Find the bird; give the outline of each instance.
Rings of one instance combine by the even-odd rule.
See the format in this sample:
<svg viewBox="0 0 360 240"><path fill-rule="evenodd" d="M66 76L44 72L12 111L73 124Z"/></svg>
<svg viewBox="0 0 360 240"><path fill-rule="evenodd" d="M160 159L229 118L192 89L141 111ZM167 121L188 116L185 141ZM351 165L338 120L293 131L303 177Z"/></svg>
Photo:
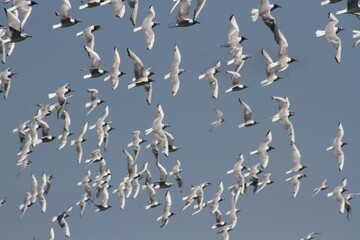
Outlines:
<svg viewBox="0 0 360 240"><path fill-rule="evenodd" d="M20 216L22 219L25 214L28 208L29 207L30 207L32 203L31 201L31 197L32 197L31 193L27 192L24 199L23 203L19 206L19 208L21 211L21 216Z"/></svg>
<svg viewBox="0 0 360 240"><path fill-rule="evenodd" d="M58 24L53 25L52 28L55 29L59 28L68 27L72 26L82 21L72 18L71 15L72 8L69 0L62 0L62 4L60 10L60 12L55 12L55 15L59 17L60 17L60 23Z"/></svg>
<svg viewBox="0 0 360 240"><path fill-rule="evenodd" d="M337 27L336 24L340 22L339 21L331 12L328 13L328 17L331 21L326 25L325 30L319 30L315 31L316 37L325 36L330 45L333 47L336 52L335 55L335 59L337 63L340 63L341 59L341 55L342 49L341 40L337 35L337 33L343 30L345 30L341 27Z"/></svg>
<svg viewBox="0 0 360 240"><path fill-rule="evenodd" d="M247 169L249 172L245 174L244 173L244 177L249 177L250 182L246 183L246 187L251 186L251 185L254 186L253 191L255 193L257 189L258 185L258 183L259 179L257 175L264 171L258 169L258 166L261 164L259 163L256 164Z"/></svg>
<svg viewBox="0 0 360 240"><path fill-rule="evenodd" d="M360 8L358 4L358 0L347 0L347 8L346 8L342 10L337 11L336 13L337 15L342 14L353 14L359 16L360 14Z"/></svg>
<svg viewBox="0 0 360 240"><path fill-rule="evenodd" d="M14 45L10 45L10 51L9 49L7 55L10 56L15 46L13 43L19 42L23 41L28 38L31 38L31 35L24 33L22 27L21 28L21 23L17 15L5 8L5 12L7 17L8 23L5 31L6 39L3 40L2 43L5 47L5 44L8 45L12 43Z"/></svg>
<svg viewBox="0 0 360 240"><path fill-rule="evenodd" d="M24 26L32 11L32 7L35 5L38 5L38 3L34 1L22 0L17 0L13 1L13 6L7 9L8 11L12 12L16 11L20 11L22 15L21 26L22 30L24 27Z"/></svg>
<svg viewBox="0 0 360 240"><path fill-rule="evenodd" d="M347 180L345 177L342 181L341 185L335 187L333 191L328 193L327 196L328 197L329 197L333 196L336 201L337 202L339 206L339 210L341 214L344 214L345 210L345 199L342 193L348 190L345 188L347 184Z"/></svg>
<svg viewBox="0 0 360 240"><path fill-rule="evenodd" d="M88 55L91 60L91 64L90 69L80 69L83 71L90 71L90 74L87 74L83 76L84 79L93 78L99 77L109 72L100 68L100 63L101 59L99 55L93 50L89 47L85 45L84 47Z"/></svg>
<svg viewBox="0 0 360 240"><path fill-rule="evenodd" d="M104 111L100 117L98 119L95 124L91 125L89 128L89 130L95 129L96 130L97 140L97 145L99 148L102 144L103 143L105 134L103 126L104 126L105 122L105 120L109 114L109 106L105 106Z"/></svg>
<svg viewBox="0 0 360 240"><path fill-rule="evenodd" d="M180 83L179 75L186 71L185 70L180 68L179 67L181 60L181 54L179 49L177 45L175 43L175 49L173 55L173 61L171 65L170 72L164 76L164 79L171 79L172 87L172 94L174 97L177 93L179 89Z"/></svg>
<svg viewBox="0 0 360 240"><path fill-rule="evenodd" d="M300 183L299 179L303 178L301 177L306 177L306 175L302 173L299 173L291 177L286 179L285 181L291 181L291 182L293 185L293 192L292 197L295 198L296 198L297 195L300 188Z"/></svg>
<svg viewBox="0 0 360 240"><path fill-rule="evenodd" d="M309 240L313 239L315 234L322 234L318 232L313 232L304 237L299 240Z"/></svg>
<svg viewBox="0 0 360 240"><path fill-rule="evenodd" d="M271 66L273 67L277 66L279 68L275 71L278 72L283 71L287 69L290 63L297 61L298 60L294 58L290 58L288 55L288 43L285 37L278 27L275 30L278 40L279 47L278 54L278 61L274 62Z"/></svg>
<svg viewBox="0 0 360 240"><path fill-rule="evenodd" d="M134 159L136 162L140 149L140 144L141 144L147 141L146 140L141 138L140 137L141 132L140 130L136 130L132 132L132 141L126 146L129 147L133 147L134 151Z"/></svg>
<svg viewBox="0 0 360 240"><path fill-rule="evenodd" d="M145 209L148 209L156 207L160 205L161 203L156 200L156 192L154 188L151 184L146 184L146 187L148 191L149 197L149 204L145 206Z"/></svg>
<svg viewBox="0 0 360 240"><path fill-rule="evenodd" d="M217 191L212 199L213 200L208 201L207 204L210 204L211 208L211 212L212 214L216 213L219 209L219 203L223 200L225 200L221 197L221 193L222 195L224 188L223 183L221 180L218 185L218 187Z"/></svg>
<svg viewBox="0 0 360 240"><path fill-rule="evenodd" d="M0 80L1 86L0 88L4 89L4 100L7 100L8 98L11 86L11 79L16 73L14 68L8 68L1 72L0 73Z"/></svg>
<svg viewBox="0 0 360 240"><path fill-rule="evenodd" d="M5 198L1 199L0 200L0 208L4 206L3 205L7 202L7 199Z"/></svg>
<svg viewBox="0 0 360 240"><path fill-rule="evenodd" d="M53 217L52 220L52 222L58 221L58 222L64 233L66 237L70 237L70 229L68 224L66 220L66 218L70 216L70 215L67 214L72 210L72 206L71 205L68 209L58 215Z"/></svg>
<svg viewBox="0 0 360 240"><path fill-rule="evenodd" d="M125 177L121 183L120 181L118 188L117 187L114 191L113 189L113 193L117 193L120 206L120 209L124 209L126 201L125 191L125 187L127 180L128 182L128 177Z"/></svg>
<svg viewBox="0 0 360 240"><path fill-rule="evenodd" d="M337 134L333 141L333 144L327 148L326 149L327 151L332 150L337 160L338 166L339 171L342 171L344 166L345 156L344 158L344 153L342 149L343 146L348 145L348 143L342 141L343 135L344 135L344 131L341 121L338 125Z"/></svg>
<svg viewBox="0 0 360 240"><path fill-rule="evenodd" d="M216 220L216 223L211 226L212 230L213 229L224 226L227 224L226 222L222 220L222 215L220 210L218 209L214 212Z"/></svg>
<svg viewBox="0 0 360 240"><path fill-rule="evenodd" d="M91 177L91 173L90 168L86 173L86 174L82 179L81 181L77 183L78 186L82 186L89 199L92 201L93 199L93 194L91 186L89 184L90 180L91 182L90 175Z"/></svg>
<svg viewBox="0 0 360 240"><path fill-rule="evenodd" d="M224 92L226 92L226 93L230 92L244 90L242 89L248 88L247 86L240 83L240 79L241 77L240 73L233 71L228 70L224 72L229 73L227 74L231 75L232 82L232 86Z"/></svg>
<svg viewBox="0 0 360 240"><path fill-rule="evenodd" d="M165 203L163 211L163 214L157 218L157 221L162 221L161 228L165 227L168 223L170 217L176 214L170 211L172 210L170 210L172 203L171 196L169 191L168 190L165 194L166 203Z"/></svg>
<svg viewBox="0 0 360 240"><path fill-rule="evenodd" d="M212 90L212 97L215 99L219 98L218 97L218 81L215 77L215 75L220 71L216 68L218 68L221 66L221 62L219 61L218 60L215 64L215 66L207 70L206 73L199 75L198 79L200 80L204 78L206 78Z"/></svg>
<svg viewBox="0 0 360 240"><path fill-rule="evenodd" d="M235 17L234 15L231 15L229 19L231 26L229 31L228 32L228 42L220 47L230 47L231 49L231 53L234 53L242 49L242 46L240 45L244 40L248 40L247 38L243 36L239 36L240 30Z"/></svg>
<svg viewBox="0 0 360 240"><path fill-rule="evenodd" d="M313 197L320 192L320 191L325 190L330 187L326 185L326 183L327 179L326 179L322 181L318 187L314 189L314 192L312 196Z"/></svg>
<svg viewBox="0 0 360 240"><path fill-rule="evenodd" d="M267 145L271 143L272 139L272 132L269 130L266 135L264 141L259 145L258 149L251 152L250 151L250 155L257 154L258 154L262 168L266 168L268 164L269 160L269 156L268 156L267 152L273 149L274 149L274 147Z"/></svg>
<svg viewBox="0 0 360 240"><path fill-rule="evenodd" d="M180 173L184 170L180 169L181 162L179 161L181 160L176 160L176 164L174 165L172 171L168 173L170 174L168 175L172 176L170 175L174 176L175 179L180 190L180 193L182 193L183 187L183 181L181 175L180 177Z"/></svg>
<svg viewBox="0 0 360 240"><path fill-rule="evenodd" d="M265 175L264 173L263 180L264 181L258 182L258 187L256 191L254 192L257 193L267 186L268 185L273 184L271 183L275 183L271 180L270 179L271 173L266 173Z"/></svg>
<svg viewBox="0 0 360 240"><path fill-rule="evenodd" d="M224 121L223 116L223 112L218 109L213 109L215 110L217 114L216 121L215 121L211 123L214 126L210 129L209 130L209 131L213 131L221 125Z"/></svg>
<svg viewBox="0 0 360 240"><path fill-rule="evenodd" d="M95 42L95 38L93 34L94 31L100 30L103 28L100 25L96 24L97 25L92 25L88 27L82 31L81 31L77 33L76 32L76 36L80 36L83 35L85 40L87 44L89 44L90 49L94 50Z"/></svg>
<svg viewBox="0 0 360 240"><path fill-rule="evenodd" d="M155 16L155 11L153 6L150 6L149 8L149 12L145 19L144 18L142 26L134 28L133 32L143 31L145 36L145 38L147 45L147 49L150 50L152 49L155 41L155 34L152 29L153 28L159 24L158 22L154 21L153 20Z"/></svg>
<svg viewBox="0 0 360 240"><path fill-rule="evenodd" d="M259 122L256 121L251 119L252 111L250 107L242 100L239 97L238 100L243 107L244 111L244 123L238 125L238 128L247 127L252 126L259 123Z"/></svg>
<svg viewBox="0 0 360 240"><path fill-rule="evenodd" d="M112 186L106 181L101 185L101 188L102 200L100 204L96 204L94 205L98 208L95 210L96 212L100 211L104 211L112 207L113 206L108 205L109 195L108 190L106 190Z"/></svg>
<svg viewBox="0 0 360 240"><path fill-rule="evenodd" d="M138 0L126 0L126 1L132 10L131 16L130 17L131 23L135 26L136 24L138 12L139 3Z"/></svg>
<svg viewBox="0 0 360 240"><path fill-rule="evenodd" d="M125 6L123 2L124 1L114 0L110 0L110 4L111 4L116 14L116 17L120 18L124 18L123 17L125 13Z"/></svg>
<svg viewBox="0 0 360 240"><path fill-rule="evenodd" d="M86 204L90 199L87 194L86 192L82 194L80 200L81 201L76 202L76 205L80 206L80 217L82 217L84 213L86 205Z"/></svg>
<svg viewBox="0 0 360 240"><path fill-rule="evenodd" d="M83 126L81 131L80 132L77 136L76 139L71 141L71 145L74 145L75 143L75 146L77 154L77 161L79 165L81 163L82 155L83 155L82 142L87 141L83 137L85 134L88 128L88 122L86 122Z"/></svg>
<svg viewBox="0 0 360 240"><path fill-rule="evenodd" d="M268 16L271 13L269 12L277 8L281 8L282 7L277 4L270 4L269 0L260 0L259 3L259 7L260 8L256 9L255 8L251 10L251 18L254 23L258 18L258 17L265 18L262 20L266 21L267 18L269 22L271 18L269 17L272 15Z"/></svg>
<svg viewBox="0 0 360 240"><path fill-rule="evenodd" d="M289 119L290 116L294 115L294 112L291 110L289 110L290 104L288 97L284 98L276 96L272 96L272 99L278 101L279 105L279 112L271 118L273 122L279 120L281 124L289 136L290 136L291 142L295 142L295 131L293 126Z"/></svg>
<svg viewBox="0 0 360 240"><path fill-rule="evenodd" d="M88 90L87 88L87 92L91 93L91 101L85 104L85 108L89 108L87 113L85 114L87 115L95 109L95 107L99 105L100 104L104 103L104 101L98 98L98 94L99 92L98 90L93 88L89 88Z"/></svg>
<svg viewBox="0 0 360 240"><path fill-rule="evenodd" d="M291 142L292 152L292 168L286 172L286 174L295 173L300 171L308 167L303 165L302 165L300 161L301 160L301 156L300 152L294 142Z"/></svg>
<svg viewBox="0 0 360 240"><path fill-rule="evenodd" d="M263 49L261 49L261 52L265 60L266 72L266 79L262 81L261 82L261 86L266 86L271 84L274 82L280 80L278 79L282 79L282 77L276 75L274 71L272 65L273 67L274 62L273 61L267 52Z"/></svg>
<svg viewBox="0 0 360 240"><path fill-rule="evenodd" d="M155 189L162 188L167 188L173 186L173 184L169 182L167 182L167 179L168 173L164 166L161 164L159 160L156 161L156 166L157 166L160 172L160 178L159 182L154 182L154 185Z"/></svg>
<svg viewBox="0 0 360 240"><path fill-rule="evenodd" d="M244 161L244 159L243 154L239 154L239 155L236 162L235 163L233 169L227 171L226 173L229 174L234 174L235 177L237 181L239 188L240 191L239 192L240 194L244 194L246 191L246 186L244 176L241 171L246 168L246 167L242 165Z"/></svg>
<svg viewBox="0 0 360 240"><path fill-rule="evenodd" d="M179 0L179 3L175 2L173 9L175 8L178 3L179 5L177 20L176 24L172 24L168 26L172 28L175 27L186 27L194 25L200 23L195 19L193 19L189 17L191 4L191 0ZM202 8L200 3L200 7L195 15L197 15L197 18L200 11ZM206 2L204 1L202 0L202 2Z"/></svg>
<svg viewBox="0 0 360 240"><path fill-rule="evenodd" d="M343 196L343 197L345 201L345 209L347 213L347 218L350 222L352 215L352 209L349 201L354 198L355 195L360 195L360 193L349 193L344 195Z"/></svg>
<svg viewBox="0 0 360 240"><path fill-rule="evenodd" d="M114 90L118 87L119 81L119 77L122 77L120 76L125 75L125 73L121 71L119 71L120 61L121 61L119 53L116 47L114 47L114 54L113 63L110 74L105 78L104 77L104 81L106 81L110 80L112 86L112 90Z"/></svg>

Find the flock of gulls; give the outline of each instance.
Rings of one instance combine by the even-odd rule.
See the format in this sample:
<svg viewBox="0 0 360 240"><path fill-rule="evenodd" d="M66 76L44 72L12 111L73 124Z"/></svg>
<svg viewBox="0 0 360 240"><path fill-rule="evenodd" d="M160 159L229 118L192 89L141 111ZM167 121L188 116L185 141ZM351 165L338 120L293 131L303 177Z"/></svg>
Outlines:
<svg viewBox="0 0 360 240"><path fill-rule="evenodd" d="M36 114L29 119L23 119L13 131L18 135L20 144L16 163L19 167L19 175L28 174L27 167L36 160L32 159L32 152L43 144L56 144L59 154L63 148L75 148L74 160L85 169L77 184L84 190L79 190L79 201L70 206L64 206L64 210L49 221L50 230L48 239L55 239L55 233L59 227L66 237L71 237L72 226L67 220L74 208L79 208L80 216L84 216L90 207L95 212L112 211L116 208L124 209L130 200L136 199L139 194L148 194L148 202L143 205L144 210L159 212L159 226L163 228L172 223L172 217L182 212L189 211L191 216L209 210L214 220L212 227L225 240L237 225L238 210L238 199L246 197L251 191L255 194L272 187L271 173L266 171L271 159L272 130L266 133L263 140L259 139L259 146L248 154L239 153L233 167L223 174L230 174L234 176L233 186L224 186L222 181L217 183L205 182L198 184L192 182L189 189L184 186L180 159L175 161L172 169L166 169L163 163L177 151L185 151L172 132L177 127L166 122L166 110L161 103L157 103L152 122L147 129L133 131L127 146L122 146L123 156L127 164L127 173L119 183L111 179L115 171L107 167L108 143L115 125L120 125L111 121L111 111L105 100L106 93L90 87L85 90L89 93L89 102L85 103L86 115L94 115L95 109L103 108L102 113L94 124L84 122L81 129L71 129L71 117L68 110L71 106L69 99L80 90L72 88L70 81L47 93L50 102L37 104ZM80 70L85 72L83 79L97 78L109 83L112 90L117 91L125 73L132 78L127 87L127 91L134 91L133 88L144 87L146 105L152 105L153 88L159 81L153 80L154 73L150 63L141 61L141 57L156 46L156 26L161 25L170 28L200 27L201 13L206 10L206 0L174 0L168 15L177 14L176 23L160 23L156 21L156 6L149 6L147 15L142 22L138 19L138 8L145 8L147 3L136 0L90 0L76 5L81 11L96 11L96 8L106 5L112 5L117 18L127 21L124 16L126 11L130 11L130 21L134 27L127 32L143 32L145 40L141 50L126 48L127 56L120 56L118 48L113 47L113 63L110 70L102 69L100 54L96 52L95 35L103 27L99 25L86 26L87 23L73 17L70 0L62 0L60 7L56 12L58 22L53 24L53 31L65 31L69 28L80 24L85 28L74 35L84 38L84 52L89 58L89 68ZM207 71L193 77L210 84L209 96L216 100L222 94L230 94L247 89L241 82L241 71L245 63L251 56L247 54L243 42L248 39L240 34L240 30L235 14L228 18L229 26L228 37L224 36L224 42L221 46L225 52L230 52L230 59L226 62L214 59L214 65L208 67ZM260 49L265 65L263 70L265 79L258 83L264 88L282 79L281 72L288 70L297 60L292 55L285 33L280 30L283 23L278 23L272 13L282 7L267 0L260 0L258 6L253 8L249 14L251 21L261 21L271 30L263 35L275 42L278 50L278 56L270 56L269 49ZM17 57L12 55L18 44L28 44L30 35L25 32L28 19L38 3L33 1L19 0L7 0L4 11L8 20L0 30L0 51L4 67L8 58ZM301 152L296 145L295 128L290 119L296 114L290 107L290 99L284 96L272 96L274 106L278 105L278 111L267 121L279 122L287 136L292 153L292 167L286 173L285 181L292 185L291 197L296 198L300 191L301 180L306 176L306 166L301 163ZM26 217L29 208L38 202L43 213L52 205L45 200L55 187L51 187L52 174L44 173L40 177L31 172L31 189L24 194L24 200L19 204L20 218ZM344 28L337 26L339 22L336 16L340 14L360 16L360 8L356 0L348 0L346 9L328 15L329 21L324 30L315 31L316 37L324 36L335 51L335 62L341 63L341 39L337 34ZM323 191L327 191L327 197L333 197L338 205L338 211L350 221L352 216L352 207L349 201L360 193L345 193L348 179L346 177L329 191L326 178L314 187L313 197ZM171 94L175 97L181 88L180 79L182 73L187 72L182 67L181 51L186 51L186 46L174 45L172 61L169 65L169 72L159 77L171 80ZM339 122L330 146L325 150L332 151L334 158L334 165L340 172L346 167L343 147L348 144L343 141L344 126ZM235 97L243 116L243 121L239 121L237 128L252 127L260 122L253 116L251 107L243 97ZM0 74L1 91L5 101L10 97L11 80L17 74L15 66L5 68ZM223 92L219 92L219 83L216 75L223 65L233 85ZM217 131L225 121L223 111L215 108L216 118L209 127L210 132ZM95 131L97 144L91 152L83 151L83 146L86 142L88 131ZM62 122L62 132L55 136L46 120L53 116ZM223 221L223 215L220 209L224 198L230 199L230 205L226 211L227 219ZM133 63L133 69L122 70L121 59L128 57ZM217 190L214 196L208 196L206 190L209 185L217 185ZM151 151L155 159L143 160L140 154L144 151ZM246 160L246 155L257 155L259 162L253 165ZM179 211L172 208L172 201L183 201L183 206ZM321 233L311 232L300 240L310 240ZM111 197L118 197L119 206L108 205ZM182 199L173 199L171 194L177 190L183 195ZM16 200L3 198L0 202L0 208L6 207L6 202ZM321 5L334 4L342 1L322 1ZM360 31L353 30L354 38L360 37ZM158 170L159 176L150 172L155 166ZM356 46L360 42L360 38L352 45ZM157 200L160 196L164 201Z"/></svg>

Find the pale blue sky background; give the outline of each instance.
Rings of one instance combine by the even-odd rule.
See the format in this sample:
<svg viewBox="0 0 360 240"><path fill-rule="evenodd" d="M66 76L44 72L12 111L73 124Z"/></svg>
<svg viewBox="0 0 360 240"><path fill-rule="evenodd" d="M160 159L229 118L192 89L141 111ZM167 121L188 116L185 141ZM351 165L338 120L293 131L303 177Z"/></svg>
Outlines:
<svg viewBox="0 0 360 240"><path fill-rule="evenodd" d="M191 186L207 181L214 184L205 189L205 199L210 200L216 191L218 182L222 180L226 188L235 183L234 177L225 173L233 166L239 154L243 152L245 159L244 165L250 166L258 162L257 156L249 156L249 152L257 148L268 130L272 130L274 150L270 152L270 162L264 172L270 172L274 183L255 195L251 191L240 197L237 206L239 210L237 227L230 232L230 239L298 239L314 231L322 233L317 239L358 239L360 219L360 199L352 200L353 218L350 222L339 211L339 207L333 198L327 198L326 193L338 186L343 178L348 178L348 192L360 192L359 160L356 152L360 145L358 138L360 116L358 106L359 72L357 68L360 48L353 48L352 29L359 29L359 20L351 15L338 16L340 26L346 29L339 33L343 44L341 64L335 63L335 52L324 38L315 38L315 30L324 29L328 21L327 14L345 8L345 2L320 7L320 1L275 1L283 7L272 12L289 44L289 56L300 60L278 75L285 78L267 87L259 87L265 76L264 60L260 52L262 47L276 60L278 48L272 34L262 21L252 22L250 11L258 6L258 1L208 1L199 17L200 24L185 28L168 28L168 24L176 22L177 11L168 16L173 1L140 1L137 27L148 13L149 6L153 4L156 14L155 20L162 24L154 28L156 38L153 50L147 51L143 32L134 33L129 19L130 10L127 4L124 19L116 18L111 5L78 11L81 1L72 1L73 17L83 21L73 27L53 30L51 26L60 20L53 14L60 9L61 1L40 1L23 29L33 37L17 44L14 52L0 70L13 66L18 74L14 75L8 101L0 100L1 116L0 150L2 166L0 170L0 198L7 197L7 202L0 210L0 239L47 239L50 226L54 227L56 239L66 239L57 222L51 224L51 218L77 202L84 191L75 184L85 175L84 164L77 165L75 149L68 144L78 133L84 123L94 124L107 104L111 112L106 120L112 120L115 130L111 132L108 153L102 152L112 173L111 184L116 188L127 172L126 159L122 151L131 140L131 131L139 129L143 138L152 141L152 135L145 136L144 130L151 126L156 113L156 105L160 102L166 115L164 121L172 126L168 130L175 136L175 143L182 148L167 158L162 155L162 163L170 171L178 158L182 162L184 185L183 195L176 186L170 189L173 201L172 211L176 213L163 230L155 219L162 214L163 206L148 210L143 209L148 200L147 191L141 191L137 199L127 199L125 210L120 210L116 195L110 194L109 204L113 206L109 211L95 213L95 208L88 205L83 217L79 218L79 208L75 206L68 219L73 239L174 239L221 239L210 227L216 221L208 207L193 217L191 207L180 213L184 203L181 198L187 195ZM55 99L48 99L47 94L68 82L75 91L67 108L72 120L70 129L74 134L64 149L57 151L59 140L38 145L28 158L33 162L18 178L17 153L19 147L18 136L11 131L20 123L32 118L36 113L36 103L54 103ZM300 191L296 199L292 199L292 185L284 181L288 176L284 173L291 168L291 150L289 138L279 123L272 123L268 118L278 111L278 103L270 98L274 96L289 97L295 115L291 118L296 134L296 144L302 155L302 163L310 167L302 171L309 176L301 180ZM84 49L84 39L74 35L92 24L100 24L104 29L95 33L95 49L101 57L103 69L111 70L114 45L119 49L121 60L120 69L128 74L120 78L119 88L112 92L110 84L101 78L84 80L81 69L89 67L90 61ZM225 62L231 58L227 49L218 47L227 41L227 34L230 27L229 18L233 13L236 18L242 35L250 39L243 43L244 53L251 55L240 72L242 76L241 82L250 88L234 93L223 93L232 83L225 70L233 70ZM39 181L43 172L54 175L52 188L47 198L48 208L45 214L41 212L38 202L30 207L22 220L18 207L23 201L26 192L31 190L31 173L35 174ZM128 46L140 57L146 67L153 67L155 81L153 103L148 107L144 88L126 89L133 76L133 62L125 53ZM181 67L187 71L180 76L181 82L179 92L174 98L171 94L171 83L162 77L170 71L174 44L178 45L182 55ZM332 152L325 151L335 137L339 121L343 123L345 133L344 140L350 144L344 147L345 157L344 171L339 172ZM214 65L219 59L222 63L217 76L220 85L218 100L213 100L207 80L197 80L198 76ZM238 100L239 96L253 109L253 117L261 124L248 128L238 129L237 125L243 122L243 109ZM154 181L160 176L152 153L143 144L138 161L140 167L148 160ZM89 100L88 88L98 88L100 98L106 101L87 116L84 106ZM86 133L83 160L90 158L90 152L96 149L96 136L93 130ZM60 135L63 123L55 114L43 119L49 123L51 135ZM225 123L213 132L208 132L216 116L214 108L224 111ZM311 198L314 189L324 178L328 178L329 189ZM224 214L229 208L230 193L225 189L220 209ZM165 202L165 190L157 190L158 201ZM0 23L6 25L5 13L0 13ZM94 177L98 170L98 164L90 167ZM176 182L169 176L169 181Z"/></svg>

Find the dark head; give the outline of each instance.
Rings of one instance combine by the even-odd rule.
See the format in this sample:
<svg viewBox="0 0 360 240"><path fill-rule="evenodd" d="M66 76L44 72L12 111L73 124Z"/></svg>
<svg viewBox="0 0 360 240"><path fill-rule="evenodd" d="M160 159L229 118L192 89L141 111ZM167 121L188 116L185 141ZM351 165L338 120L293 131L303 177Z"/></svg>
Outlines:
<svg viewBox="0 0 360 240"><path fill-rule="evenodd" d="M336 32L337 33L343 30L345 30L345 29L341 27L337 27Z"/></svg>
<svg viewBox="0 0 360 240"><path fill-rule="evenodd" d="M289 63L294 62L299 60L292 58L291 58L290 59Z"/></svg>
<svg viewBox="0 0 360 240"><path fill-rule="evenodd" d="M269 151L276 148L273 148L275 147L270 146L269 147L267 151Z"/></svg>
<svg viewBox="0 0 360 240"><path fill-rule="evenodd" d="M273 7L270 9L273 10L277 8L281 8L281 6L277 4L273 4Z"/></svg>
<svg viewBox="0 0 360 240"><path fill-rule="evenodd" d="M295 112L291 110L288 111L289 117L295 115Z"/></svg>
<svg viewBox="0 0 360 240"><path fill-rule="evenodd" d="M127 75L126 74L125 72L120 72L118 76L119 77L123 75Z"/></svg>
<svg viewBox="0 0 360 240"><path fill-rule="evenodd" d="M157 74L155 72L149 71L148 76L151 76Z"/></svg>
<svg viewBox="0 0 360 240"><path fill-rule="evenodd" d="M81 21L82 20L74 19L74 24L80 23Z"/></svg>
<svg viewBox="0 0 360 240"><path fill-rule="evenodd" d="M346 145L350 145L346 142L342 142L341 144L341 148L342 147Z"/></svg>
<svg viewBox="0 0 360 240"><path fill-rule="evenodd" d="M160 25L160 23L158 22L153 22L152 28L153 27L154 27L158 25Z"/></svg>
<svg viewBox="0 0 360 240"><path fill-rule="evenodd" d="M243 41L248 40L246 37L242 36L241 36L239 41L240 45Z"/></svg>
<svg viewBox="0 0 360 240"><path fill-rule="evenodd" d="M93 30L93 31L98 30L102 30L102 27L99 25L94 25Z"/></svg>
<svg viewBox="0 0 360 240"><path fill-rule="evenodd" d="M104 100L100 100L99 104L101 104L105 102Z"/></svg>
<svg viewBox="0 0 360 240"><path fill-rule="evenodd" d="M178 75L182 74L182 73L186 71L183 69L179 69L179 71Z"/></svg>
<svg viewBox="0 0 360 240"><path fill-rule="evenodd" d="M34 1L30 1L29 6L38 5L38 3Z"/></svg>

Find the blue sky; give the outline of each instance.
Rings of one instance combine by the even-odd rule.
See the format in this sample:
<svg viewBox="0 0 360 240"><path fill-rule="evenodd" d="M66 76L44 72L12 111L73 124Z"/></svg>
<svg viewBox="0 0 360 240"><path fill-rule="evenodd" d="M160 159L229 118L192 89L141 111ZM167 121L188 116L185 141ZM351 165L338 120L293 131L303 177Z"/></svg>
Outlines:
<svg viewBox="0 0 360 240"><path fill-rule="evenodd" d="M261 87L260 82L265 79L265 65L260 50L265 49L274 60L277 56L278 47L269 29L261 21L251 22L250 11L258 6L258 1L208 1L198 19L202 23L186 28L168 28L168 24L176 22L176 12L168 16L173 1L160 2L151 0L139 2L138 27L153 4L156 14L155 20L162 24L154 28L156 39L152 50L148 52L142 31L134 34L128 5L123 19L116 18L111 5L78 11L81 1L72 1L73 17L83 21L73 27L53 30L51 26L59 21L54 12L59 10L61 1L39 1L23 29L33 37L17 44L14 52L0 68L14 67L18 74L14 76L8 100L0 100L2 112L0 120L2 164L0 171L0 198L7 197L7 202L0 210L1 238L6 239L48 239L49 228L54 227L56 239L65 239L64 235L57 223L51 223L51 218L77 202L84 190L75 184L85 176L84 163L77 165L75 148L68 143L79 133L84 123L94 124L107 104L111 112L106 120L111 120L115 129L111 132L108 152L101 151L112 173L110 193L127 174L126 156L121 152L131 140L131 131L140 130L143 138L152 141L153 135L145 136L144 131L150 127L156 114L156 105L160 102L165 113L164 122L171 125L169 131L175 136L175 144L182 148L166 157L161 155L162 164L170 171L178 158L182 164L185 191L181 194L175 186L169 189L173 200L172 211L176 213L163 230L155 219L162 214L163 206L145 211L148 196L144 189L136 199L127 199L125 210L120 210L116 195L110 194L111 210L95 213L94 206L88 205L83 217L79 218L79 207L74 207L68 219L72 239L144 239L181 239L185 237L204 239L221 239L220 235L210 228L215 220L208 207L193 217L191 208L180 211L184 204L181 198L187 195L191 186L207 181L213 183L205 191L205 199L210 200L216 191L218 182L223 180L225 188L235 183L234 177L225 173L233 166L239 154L243 153L246 167L258 163L258 157L249 155L263 140L269 129L273 135L272 146L277 148L270 152L270 162L264 172L270 172L274 183L255 195L251 191L240 197L237 206L239 210L237 227L230 232L230 238L262 239L267 238L298 239L314 231L322 233L316 239L355 239L359 235L360 205L359 199L352 200L353 218L350 222L339 211L337 203L326 195L346 177L348 192L360 192L358 171L360 165L356 151L360 144L357 131L360 118L357 101L357 92L359 88L357 65L360 48L353 48L352 30L359 29L358 19L351 15L338 16L340 26L346 29L338 34L343 41L341 64L335 63L335 53L324 37L316 39L315 30L324 29L328 21L327 14L345 8L345 2L323 6L317 1L290 2L281 0L275 2L283 7L271 12L289 44L289 56L299 60L279 74L283 79L269 86ZM38 103L56 103L47 95L68 82L75 91L67 108L72 120L70 130L73 134L64 149L57 151L59 140L38 145L28 158L33 162L16 178L19 169L16 165L19 139L11 130L35 115ZM298 197L293 200L291 183L283 181L289 176L284 173L291 168L291 153L290 140L278 121L273 123L268 119L278 111L277 103L270 96L288 97L296 114L291 120L295 128L296 144L302 154L302 163L310 167L302 171L309 177L302 179ZM103 77L84 80L81 69L89 67L90 61L84 49L84 39L74 35L92 24L100 24L104 29L95 33L95 50L101 56L101 68L111 70L114 46L118 48L121 58L120 70L128 73L120 79L119 87L113 92L109 82L104 82ZM241 81L250 88L239 92L223 93L231 84L231 78L224 72L234 68L225 64L230 58L229 50L218 46L227 42L227 34L230 27L229 18L233 13L236 18L242 35L250 39L242 43L244 53L251 55L241 70ZM39 182L43 172L53 175L52 188L47 198L48 210L42 214L38 202L30 207L22 220L18 209L27 191L31 191L31 173L35 174ZM127 56L126 48L130 48L139 56L146 67L151 67L154 72L154 92L152 104L147 106L144 88L126 89L133 76L133 61ZM181 76L180 88L175 98L171 94L171 81L163 79L170 69L174 45L178 45L182 55L181 67L187 70ZM343 140L350 144L344 147L345 157L344 170L339 173L334 155L324 149L332 144L339 121L343 124L345 135ZM217 100L211 98L211 91L206 80L198 80L198 76L214 65L217 60L221 61L220 73L216 75L219 82L219 96ZM152 153L142 145L138 161L139 168L147 161L154 181L160 176ZM239 129L237 125L243 122L243 110L237 99L242 98L253 110L253 119L261 123L252 127ZM99 97L106 101L87 116L84 105L90 98L87 88L99 89ZM96 149L96 136L94 130L89 130L85 136L83 160L90 158L91 152ZM54 114L43 119L50 125L50 133L55 136L60 135L64 123ZM208 131L216 117L215 108L223 110L225 123L213 132ZM326 177L330 188L311 198L314 188ZM229 208L230 193L225 189L220 209L224 214ZM166 190L157 190L158 201L164 202ZM6 25L5 14L1 13L0 23ZM94 176L98 170L97 164L90 167ZM169 176L169 181L176 182Z"/></svg>

